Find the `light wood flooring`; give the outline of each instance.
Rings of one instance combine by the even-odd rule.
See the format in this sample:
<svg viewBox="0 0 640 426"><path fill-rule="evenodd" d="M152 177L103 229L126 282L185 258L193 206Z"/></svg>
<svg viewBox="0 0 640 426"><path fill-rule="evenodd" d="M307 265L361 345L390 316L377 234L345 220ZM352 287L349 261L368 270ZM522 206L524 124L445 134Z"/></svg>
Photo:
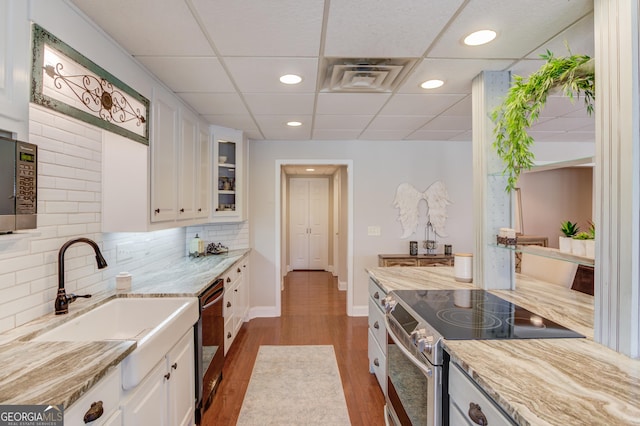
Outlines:
<svg viewBox="0 0 640 426"><path fill-rule="evenodd" d="M367 339L367 317L347 317L346 312L346 291L338 291L336 280L330 273L321 271L292 271L285 278L285 289L282 294L282 316L278 318L258 318L244 324L227 355L223 372L223 378L211 406L203 417L202 426L219 426L234 425L238 417L257 354L260 345L333 345L339 368L351 422L355 426L369 426L384 425L384 397L374 375L368 372Z"/></svg>

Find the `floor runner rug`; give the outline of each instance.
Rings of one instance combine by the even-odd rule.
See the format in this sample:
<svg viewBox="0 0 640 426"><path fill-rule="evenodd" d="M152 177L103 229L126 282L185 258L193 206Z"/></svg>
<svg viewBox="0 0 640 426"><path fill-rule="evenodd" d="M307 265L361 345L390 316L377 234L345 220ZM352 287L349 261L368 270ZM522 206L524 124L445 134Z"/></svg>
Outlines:
<svg viewBox="0 0 640 426"><path fill-rule="evenodd" d="M246 394L244 398L237 425L261 425L350 425L347 407L333 346L260 346Z"/></svg>

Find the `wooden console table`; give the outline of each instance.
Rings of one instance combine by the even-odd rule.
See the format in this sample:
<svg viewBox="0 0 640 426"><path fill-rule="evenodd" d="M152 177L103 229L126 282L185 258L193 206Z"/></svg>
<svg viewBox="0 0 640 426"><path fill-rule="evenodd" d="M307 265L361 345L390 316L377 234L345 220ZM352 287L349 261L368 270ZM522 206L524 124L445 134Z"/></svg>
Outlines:
<svg viewBox="0 0 640 426"><path fill-rule="evenodd" d="M384 267L401 266L453 266L454 262L454 256L452 255L437 254L433 255L421 254L413 256L406 254L378 254L378 266Z"/></svg>

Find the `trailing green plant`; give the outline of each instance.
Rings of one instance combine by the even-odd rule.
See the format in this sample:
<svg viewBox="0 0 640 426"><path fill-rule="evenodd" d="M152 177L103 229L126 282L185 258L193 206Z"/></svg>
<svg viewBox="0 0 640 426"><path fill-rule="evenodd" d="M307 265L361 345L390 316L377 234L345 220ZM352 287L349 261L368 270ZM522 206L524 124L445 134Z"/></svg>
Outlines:
<svg viewBox="0 0 640 426"><path fill-rule="evenodd" d="M577 225L577 223L573 223L569 221L566 221L561 223L561 231L564 235L566 237L572 237L578 233L579 232L579 228Z"/></svg>
<svg viewBox="0 0 640 426"><path fill-rule="evenodd" d="M553 88L560 87L562 91L572 102L582 94L588 114L592 114L595 95L594 62L588 55L572 55L565 57L555 57L548 49L541 57L546 63L526 79L521 76L514 75L512 84L502 104L492 111L491 118L495 123L493 147L504 164L503 174L507 176L507 184L505 191L511 192L515 187L521 171L530 169L533 165L534 156L531 150L534 139L527 133L527 129L538 120L540 113L546 102L548 94Z"/></svg>

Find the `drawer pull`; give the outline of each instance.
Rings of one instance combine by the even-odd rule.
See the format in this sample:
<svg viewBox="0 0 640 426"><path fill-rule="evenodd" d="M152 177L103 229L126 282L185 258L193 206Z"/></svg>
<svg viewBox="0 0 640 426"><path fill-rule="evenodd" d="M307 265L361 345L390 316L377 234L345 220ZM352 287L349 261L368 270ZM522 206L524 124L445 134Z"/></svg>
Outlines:
<svg viewBox="0 0 640 426"><path fill-rule="evenodd" d="M232 333L230 332L227 333L227 337L229 340L232 336Z"/></svg>
<svg viewBox="0 0 640 426"><path fill-rule="evenodd" d="M166 373L164 376L165 379L168 380L170 379L171 373L169 372L170 373Z"/></svg>
<svg viewBox="0 0 640 426"><path fill-rule="evenodd" d="M230 308L232 305L230 301L228 301L226 306L228 307L226 308Z"/></svg>
<svg viewBox="0 0 640 426"><path fill-rule="evenodd" d="M476 424L483 426L487 426L488 424L487 418L481 410L481 408L478 404L471 402L470 407L468 413L469 418Z"/></svg>
<svg viewBox="0 0 640 426"><path fill-rule="evenodd" d="M377 367L381 366L380 365L378 358L375 358L373 362L373 364Z"/></svg>
<svg viewBox="0 0 640 426"><path fill-rule="evenodd" d="M90 408L85 414L83 419L85 423L89 423L94 421L102 416L104 412L103 405L103 401L98 401L92 403Z"/></svg>
<svg viewBox="0 0 640 426"><path fill-rule="evenodd" d="M378 299L380 298L379 293L376 291L373 296L373 298L377 300Z"/></svg>
<svg viewBox="0 0 640 426"><path fill-rule="evenodd" d="M174 362L171 366L172 369L177 369L178 365L176 361L175 364Z"/></svg>
<svg viewBox="0 0 640 426"><path fill-rule="evenodd" d="M378 321L375 321L374 325L372 326L376 329L379 329L380 328L379 325Z"/></svg>

